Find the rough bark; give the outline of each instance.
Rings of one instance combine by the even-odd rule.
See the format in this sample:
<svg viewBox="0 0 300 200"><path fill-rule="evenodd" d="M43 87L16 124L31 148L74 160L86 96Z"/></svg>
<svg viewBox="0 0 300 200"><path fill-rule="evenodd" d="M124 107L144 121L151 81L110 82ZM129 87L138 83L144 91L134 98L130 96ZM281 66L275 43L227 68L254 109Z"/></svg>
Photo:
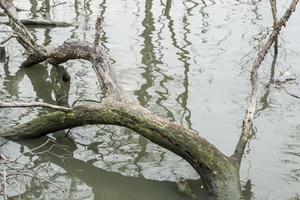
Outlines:
<svg viewBox="0 0 300 200"><path fill-rule="evenodd" d="M298 0L294 0L284 16L279 20L266 44L262 49L254 63L251 74L252 92L250 103L244 120L242 134L233 156L228 157L221 152L212 144L200 136L200 134L179 124L171 122L156 115L141 106L134 100L130 99L119 84L115 76L109 60L103 48L99 46L100 24L99 18L96 24L96 32L94 44L86 42L66 42L62 45L54 49L45 48L36 44L29 31L19 20L15 9L12 0L0 0L0 4L9 17L11 26L17 36L18 40L30 54L28 58L22 65L27 67L45 61L53 65L52 72L52 79L58 105L64 105L66 110L47 114L37 117L29 122L19 125L10 129L0 131L0 136L13 139L39 137L57 131L80 126L96 124L104 124L122 126L130 129L143 136L149 140L171 151L180 156L190 163L198 173L209 191L218 199L225 200L241 198L241 191L239 175L239 165L243 156L245 147L249 140L256 106L256 101L258 70L261 63L277 36L281 28L286 22L294 10ZM72 108L68 108L67 97L69 92L63 89L64 76L68 73L58 65L72 59L83 59L90 62L100 84L103 95L102 103L91 105L77 106Z"/></svg>
<svg viewBox="0 0 300 200"><path fill-rule="evenodd" d="M135 102L130 102L126 98L125 101L118 101L109 98L104 100L101 104L92 106L83 106L75 107L69 112L56 112L41 116L31 121L8 130L1 130L0 135L6 137L13 139L39 137L57 131L80 126L95 124L103 124L123 126L131 129L157 144L168 149L187 160L196 170L206 184L211 193L220 193L219 199L237 199L240 194L240 186L238 174L238 170L230 160L213 145L192 130L185 128L179 124L170 122L153 114L145 109Z"/></svg>

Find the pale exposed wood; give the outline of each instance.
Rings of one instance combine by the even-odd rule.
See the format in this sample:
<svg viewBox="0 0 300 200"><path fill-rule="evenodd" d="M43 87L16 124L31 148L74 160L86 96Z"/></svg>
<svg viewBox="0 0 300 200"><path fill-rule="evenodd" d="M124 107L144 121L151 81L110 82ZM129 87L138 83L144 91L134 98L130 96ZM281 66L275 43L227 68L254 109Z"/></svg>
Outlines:
<svg viewBox="0 0 300 200"><path fill-rule="evenodd" d="M23 102L15 102L15 101L10 103L6 102L0 102L0 108L29 108L38 107L49 108L55 110L66 112L67 112L73 109L71 109L66 107L54 105L46 103L40 102L27 102L29 103Z"/></svg>

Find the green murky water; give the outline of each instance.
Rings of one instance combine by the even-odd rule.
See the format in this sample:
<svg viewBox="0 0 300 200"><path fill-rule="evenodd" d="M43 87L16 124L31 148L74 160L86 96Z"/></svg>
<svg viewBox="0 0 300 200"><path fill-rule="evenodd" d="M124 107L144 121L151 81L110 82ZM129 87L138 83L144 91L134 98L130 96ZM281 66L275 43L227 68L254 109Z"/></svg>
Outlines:
<svg viewBox="0 0 300 200"><path fill-rule="evenodd" d="M241 122L243 118L250 90L249 74L251 65L259 49L272 29L272 19L269 1L157 0L103 0L65 1L61 0L29 1L17 0L16 4L25 11L20 12L21 18L46 18L73 23L74 27L62 28L31 28L33 35L40 44L58 45L67 40L84 40L93 41L95 18L99 15L102 20L101 42L109 52L114 68L123 87L143 105L152 111L173 121L177 121L196 130L228 155L232 153L240 133ZM50 179L54 184L44 181L42 185L38 181L26 178L19 188L14 187L9 189L11 196L22 194L22 199L50 199L145 200L151 199L164 200L189 199L177 191L174 182L181 177L194 180L199 179L192 168L184 161L175 155L153 144L129 130L117 127L90 126L70 130L73 139L66 138L62 132L38 139L22 141L8 141L0 139L0 152L13 160L28 150L38 148L32 153L24 153L19 161L26 164L40 176ZM269 54L261 67L261 72L257 114L254 127L256 134L248 147L241 169L241 180L244 186L246 199L290 199L300 195L300 100L291 95L300 96L300 28L299 24L300 13L298 9L291 18L279 39L279 51L274 68L274 78L283 81L289 78L296 78L280 86L270 84L271 66L274 59L274 50ZM40 101L55 103L49 76L49 67L41 65L22 70L18 67L24 58L23 50L14 39L6 45L7 59L0 62L0 100ZM88 63L83 61L71 61L65 65L71 76L70 104L76 100L95 99L101 96L95 75ZM27 121L46 111L35 109L0 109L0 127L3 128ZM208 199L206 191L201 189L200 181L191 181L192 188L197 188L198 199ZM280 16L290 1L280 1L278 7ZM7 33L0 32L0 41L6 38ZM0 30L10 30L6 25L0 25Z"/></svg>

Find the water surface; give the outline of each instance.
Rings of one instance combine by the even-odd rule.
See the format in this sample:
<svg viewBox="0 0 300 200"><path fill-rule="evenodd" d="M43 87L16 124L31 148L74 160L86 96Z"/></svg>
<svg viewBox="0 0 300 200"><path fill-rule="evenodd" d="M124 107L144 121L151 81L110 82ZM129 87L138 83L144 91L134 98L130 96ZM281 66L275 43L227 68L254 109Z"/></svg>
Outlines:
<svg viewBox="0 0 300 200"><path fill-rule="evenodd" d="M15 4L26 11L20 12L21 18L45 18L72 23L75 26L64 28L31 28L32 33L39 44L56 46L66 41L82 40L93 41L94 33L94 23L97 16L101 16L101 44L107 49L119 80L125 90L151 111L170 120L179 122L197 131L215 145L227 155L232 153L238 140L250 90L249 78L251 65L258 51L272 29L272 19L269 1L239 1L185 0L181 1L169 0L122 0L108 1L87 0L83 1L33 0L28 1L18 0ZM202 189L196 173L184 160L127 129L107 126L89 126L69 130L73 139L66 138L63 131L38 139L22 141L9 141L1 139L0 152L13 160L23 153L47 143L30 154L24 154L21 159L22 163L29 163L33 170L57 183L61 189L52 184L46 184L42 187L34 181L29 181L11 195L23 194L22 199L107 199L138 200L159 199L163 200L190 199L177 191L174 181L182 177L188 179L200 199L208 199L206 191ZM300 28L299 24L300 13L297 9L279 38L279 53L275 58L273 49L262 64L260 72L258 107L254 128L256 135L250 143L242 163L241 178L245 192L245 199L290 199L300 195L300 112L299 100L292 95L300 96L300 58ZM42 64L26 69L20 69L19 65L25 57L23 49L14 39L6 44L7 59L0 62L0 101L40 101L54 103L54 97L49 76L50 67ZM78 100L97 100L101 95L99 85L95 83L96 77L89 63L82 61L71 61L65 64L71 78L70 104ZM29 120L38 115L46 112L41 109L0 109L0 128L9 127ZM296 79L279 87L269 83L272 74L271 80L276 79L283 81L290 77ZM280 16L289 4L289 1L280 1L277 6ZM7 33L0 32L0 41L6 38ZM0 25L0 30L10 30L6 25Z"/></svg>

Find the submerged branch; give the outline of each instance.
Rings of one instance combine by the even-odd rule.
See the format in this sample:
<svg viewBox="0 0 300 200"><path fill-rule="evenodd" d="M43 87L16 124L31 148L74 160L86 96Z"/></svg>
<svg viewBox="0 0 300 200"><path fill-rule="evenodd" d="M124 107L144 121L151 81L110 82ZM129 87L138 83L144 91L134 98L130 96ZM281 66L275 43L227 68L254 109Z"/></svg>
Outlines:
<svg viewBox="0 0 300 200"><path fill-rule="evenodd" d="M43 28L41 27L67 27L72 26L72 24L65 22L61 22L49 20L41 19L21 19L20 22L26 26L31 26ZM5 21L0 23L3 24L10 25L10 23L9 21Z"/></svg>
<svg viewBox="0 0 300 200"><path fill-rule="evenodd" d="M24 138L39 137L57 131L86 125L99 124L116 125L126 127L140 134L151 141L169 150L187 160L195 169L203 179L209 191L216 195L217 191L223 190L224 194L230 193L237 195L239 192L239 180L237 170L232 164L230 160L213 145L194 131L186 128L179 124L171 122L153 114L134 102L121 102L108 99L104 99L100 105L94 106L79 106L75 107L69 112L56 112L43 115L26 123L22 124L10 129L0 131L0 136L13 139Z"/></svg>

